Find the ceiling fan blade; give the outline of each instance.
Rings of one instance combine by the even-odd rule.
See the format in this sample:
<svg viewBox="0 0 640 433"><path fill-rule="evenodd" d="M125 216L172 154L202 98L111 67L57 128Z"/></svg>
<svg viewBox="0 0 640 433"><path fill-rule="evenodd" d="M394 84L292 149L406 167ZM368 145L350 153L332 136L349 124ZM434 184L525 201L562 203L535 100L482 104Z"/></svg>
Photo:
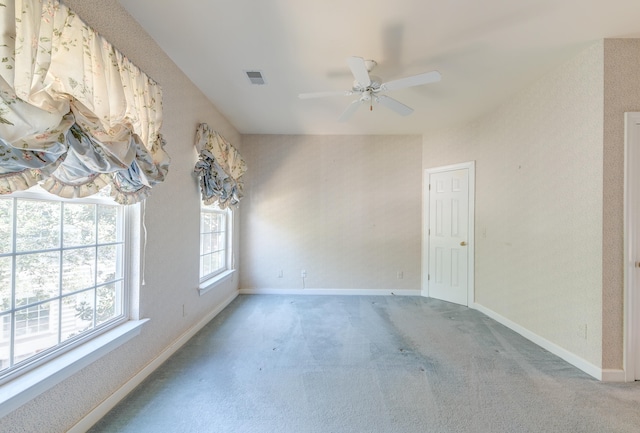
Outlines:
<svg viewBox="0 0 640 433"><path fill-rule="evenodd" d="M301 93L297 96L301 99L306 99L326 97L335 96L349 96L353 94L353 91L331 91L317 92L305 93Z"/></svg>
<svg viewBox="0 0 640 433"><path fill-rule="evenodd" d="M411 114L414 110L411 108L392 98L385 95L380 95L376 97L376 101L386 107L399 114L403 116L407 116Z"/></svg>
<svg viewBox="0 0 640 433"><path fill-rule="evenodd" d="M367 87L371 85L371 80L366 65L364 58L353 56L347 59L347 62L350 69L358 84L359 84L363 87Z"/></svg>
<svg viewBox="0 0 640 433"><path fill-rule="evenodd" d="M441 74L437 71L433 71L424 73L408 77L390 81L386 83L381 84L380 89L381 91L395 90L415 86L437 82L441 80Z"/></svg>
<svg viewBox="0 0 640 433"><path fill-rule="evenodd" d="M353 101L341 115L338 119L339 122L344 122L348 120L357 110L361 104L361 100L357 99Z"/></svg>

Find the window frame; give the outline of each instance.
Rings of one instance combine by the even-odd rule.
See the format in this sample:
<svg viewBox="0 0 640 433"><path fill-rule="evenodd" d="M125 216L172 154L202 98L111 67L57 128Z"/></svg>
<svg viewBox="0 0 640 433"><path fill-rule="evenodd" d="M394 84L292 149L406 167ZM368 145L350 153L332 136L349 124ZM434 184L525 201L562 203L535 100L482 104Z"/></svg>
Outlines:
<svg viewBox="0 0 640 433"><path fill-rule="evenodd" d="M230 276L234 273L233 252L233 225L234 213L232 208L220 209L217 203L207 205L200 201L199 243L199 290L201 295L205 293L216 285L216 284ZM201 276L203 263L202 259L205 254L203 251L203 236L211 232L204 232L203 227L203 213L211 213L220 215L224 215L225 225L224 235L225 239L224 258L225 264L220 268L207 274Z"/></svg>
<svg viewBox="0 0 640 433"><path fill-rule="evenodd" d="M64 214L64 203L75 204L97 204L116 206L120 223L119 232L116 242L107 242L121 249L120 258L116 266L119 270L118 281L122 288L116 296L120 297L116 310L120 310L118 314L102 323L98 323L94 315L91 328L64 340L59 339L57 344L42 351L41 355L31 356L0 373L0 385L10 383L24 375L28 377L32 370L48 370L47 365L80 347L88 344L124 324L132 319L132 307L133 293L137 293L139 274L136 270L135 260L137 256L139 270L139 248L134 241L140 238L136 223L139 227L141 214L139 204L123 206L106 197L94 196L81 199L66 199L48 193L37 186L25 191L15 192L2 199L12 199L14 210L16 205L15 199L23 199L63 203L60 209L61 218L58 245L55 250L60 252L59 267L61 280L64 267L63 252L67 250L64 244L63 218ZM29 308L48 302L63 302L63 297L85 292L91 288L86 288L65 293L60 288L56 295L46 300L29 306ZM15 250L16 219L13 215L12 242L14 246L11 253L5 255L17 256L21 253ZM6 316L13 317L19 310L12 300L12 308L3 312L2 317ZM97 248L103 244L97 238L87 246ZM95 280L92 289L96 290L105 285ZM55 325L60 333L61 319L59 316ZM14 351L13 345L17 343L12 336L9 350ZM12 267L15 271L15 258ZM96 225L98 222L98 215L96 214ZM93 350L99 348L94 344ZM74 356L66 357L71 360Z"/></svg>

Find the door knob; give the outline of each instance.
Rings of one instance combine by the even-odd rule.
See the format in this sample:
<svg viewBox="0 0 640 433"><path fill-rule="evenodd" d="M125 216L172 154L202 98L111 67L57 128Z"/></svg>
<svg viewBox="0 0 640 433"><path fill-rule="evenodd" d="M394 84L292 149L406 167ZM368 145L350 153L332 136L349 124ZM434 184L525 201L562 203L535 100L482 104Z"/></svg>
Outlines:
<svg viewBox="0 0 640 433"><path fill-rule="evenodd" d="M460 241L460 246L465 246L468 244L464 241L462 241L461 243Z"/></svg>

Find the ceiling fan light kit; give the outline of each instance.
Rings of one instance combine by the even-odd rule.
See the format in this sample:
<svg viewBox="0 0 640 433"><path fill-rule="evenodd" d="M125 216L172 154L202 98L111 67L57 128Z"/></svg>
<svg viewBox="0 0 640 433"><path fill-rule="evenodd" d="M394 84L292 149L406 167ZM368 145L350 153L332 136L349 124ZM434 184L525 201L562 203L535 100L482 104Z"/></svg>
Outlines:
<svg viewBox="0 0 640 433"><path fill-rule="evenodd" d="M302 93L298 95L300 99L307 99L334 96L345 96L358 95L358 98L351 103L337 120L341 122L347 121L362 104L368 104L372 110L374 101L390 109L400 115L407 116L412 113L413 109L395 99L383 94L385 92L437 82L441 80L441 75L437 70L386 82L382 82L380 78L369 74L378 63L373 60L366 60L361 57L352 56L347 59L347 63L355 79L351 90L341 91L330 91L307 93Z"/></svg>

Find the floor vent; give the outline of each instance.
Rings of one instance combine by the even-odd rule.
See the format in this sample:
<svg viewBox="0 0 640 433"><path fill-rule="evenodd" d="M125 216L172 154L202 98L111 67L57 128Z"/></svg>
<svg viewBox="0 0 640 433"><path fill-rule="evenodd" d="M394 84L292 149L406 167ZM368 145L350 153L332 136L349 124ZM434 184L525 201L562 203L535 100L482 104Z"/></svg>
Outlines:
<svg viewBox="0 0 640 433"><path fill-rule="evenodd" d="M256 85L262 85L266 84L266 83L261 71L250 70L246 70L244 71L251 84Z"/></svg>

